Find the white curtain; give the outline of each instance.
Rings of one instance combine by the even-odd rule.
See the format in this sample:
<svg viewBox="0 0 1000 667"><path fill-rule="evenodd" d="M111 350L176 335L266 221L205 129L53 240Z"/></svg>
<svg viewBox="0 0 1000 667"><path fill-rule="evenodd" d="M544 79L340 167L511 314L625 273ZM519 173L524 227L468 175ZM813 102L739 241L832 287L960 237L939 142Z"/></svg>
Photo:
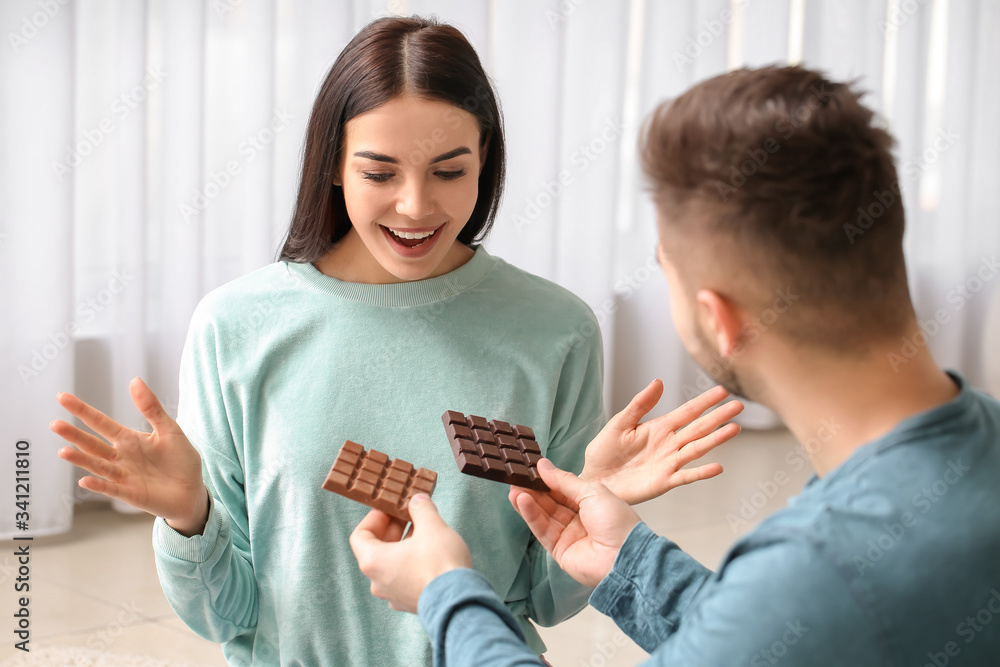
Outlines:
<svg viewBox="0 0 1000 667"><path fill-rule="evenodd" d="M899 140L900 175L909 221L906 249L913 290L921 318L947 317L927 339L938 360L982 385L984 355L999 345L981 339L988 304L1000 281L989 275L992 257L1000 251L1000 202L994 194L1000 151L1000 1L992 0L381 0L8 0L0 5L0 149L0 405L0 471L12 468L17 441L31 444L31 535L67 530L74 502L73 471L54 455L61 442L46 429L49 421L62 415L53 395L72 390L129 426L144 426L126 394L129 378L142 375L173 411L179 355L192 309L208 290L274 260L294 203L305 124L320 82L335 57L359 27L380 14L435 14L467 33L497 85L506 121L510 160L507 195L488 248L513 263L563 284L589 302L601 320L606 348L608 409L617 410L654 375L667 382L664 408L676 405L709 383L688 360L670 325L668 295L652 258L655 236L653 210L643 190L634 147L640 120L661 100L678 94L699 80L742 65L797 61L860 82ZM0 513L0 539L20 532L10 511ZM0 474L0 499L14 496L13 475ZM774 423L765 410L748 415L747 425Z"/></svg>

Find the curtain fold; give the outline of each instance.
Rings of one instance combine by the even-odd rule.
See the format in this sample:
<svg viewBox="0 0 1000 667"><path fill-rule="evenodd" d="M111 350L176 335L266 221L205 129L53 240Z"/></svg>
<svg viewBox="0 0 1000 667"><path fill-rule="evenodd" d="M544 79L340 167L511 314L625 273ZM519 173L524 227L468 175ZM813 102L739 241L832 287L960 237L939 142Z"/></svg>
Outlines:
<svg viewBox="0 0 1000 667"><path fill-rule="evenodd" d="M57 416L56 392L73 387L76 337L95 306L74 298L74 236L73 232L74 168L90 155L103 132L98 125L79 135L74 129L74 7L54 4L43 9L34 2L17 0L0 4L0 24L6 28L0 55L0 85L5 95L0 107L0 253L0 400L3 416L0 422L0 495L7 509L0 514L0 539L55 534L70 529L73 505L72 470L55 455L61 440L48 430L48 423ZM15 470L27 473L26 489L15 486ZM86 295L97 304L112 294L99 290ZM15 513L14 502L26 502ZM14 461L28 460L27 467Z"/></svg>

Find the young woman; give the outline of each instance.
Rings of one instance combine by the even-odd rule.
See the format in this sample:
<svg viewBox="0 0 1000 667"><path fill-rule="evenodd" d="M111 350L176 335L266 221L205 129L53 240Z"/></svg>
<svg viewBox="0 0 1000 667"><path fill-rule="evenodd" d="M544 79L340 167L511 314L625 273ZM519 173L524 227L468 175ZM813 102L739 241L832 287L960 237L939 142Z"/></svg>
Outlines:
<svg viewBox="0 0 1000 667"><path fill-rule="evenodd" d="M198 634L223 644L227 660L237 665L429 665L432 651L415 617L395 613L373 597L348 547L348 537L368 508L320 489L339 447L348 439L438 472L435 504L470 546L474 564L501 594L537 652L545 649L529 621L556 624L585 605L590 592L557 569L507 502L507 486L459 474L439 418L449 409L532 426L546 456L564 469L581 471L586 447L602 428L602 357L596 319L584 304L564 289L513 267L476 245L493 223L503 185L505 159L502 120L490 83L468 41L453 27L418 18L387 18L368 25L344 48L321 88L310 119L296 211L279 261L226 285L207 295L194 314L182 361L178 423L171 421L142 381L132 381L132 397L155 431L150 435L128 431L66 393L59 402L114 445L58 421L52 429L77 446L60 450L61 457L94 473L80 484L158 515L153 538L160 581L174 610ZM653 383L622 424L604 431L605 444L588 453L590 470L635 491L628 461L664 440L665 432L634 430L638 420L659 398L660 385ZM734 434L735 427L708 433L734 414L732 406L702 418L671 450L691 441L677 468ZM719 466L707 466L643 485L674 485L718 474ZM719 390L701 401L699 413L726 395Z"/></svg>

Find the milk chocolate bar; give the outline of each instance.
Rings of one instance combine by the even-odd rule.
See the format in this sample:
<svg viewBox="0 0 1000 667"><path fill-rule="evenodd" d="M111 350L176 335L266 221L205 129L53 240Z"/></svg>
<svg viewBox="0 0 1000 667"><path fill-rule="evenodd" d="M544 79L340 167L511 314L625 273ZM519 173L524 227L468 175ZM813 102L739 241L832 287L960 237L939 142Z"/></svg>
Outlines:
<svg viewBox="0 0 1000 667"><path fill-rule="evenodd" d="M436 485L437 473L423 468L416 468L410 463L400 459L391 459L385 454L374 449L366 451L361 445L348 440L343 445L322 487L327 490L382 511L405 522L410 522L408 507L410 497L421 492L431 494Z"/></svg>
<svg viewBox="0 0 1000 667"><path fill-rule="evenodd" d="M482 417L449 410L441 418L459 469L463 473L483 478L542 491L549 490L537 471L537 463L543 457L531 427L515 425L499 420L489 421Z"/></svg>

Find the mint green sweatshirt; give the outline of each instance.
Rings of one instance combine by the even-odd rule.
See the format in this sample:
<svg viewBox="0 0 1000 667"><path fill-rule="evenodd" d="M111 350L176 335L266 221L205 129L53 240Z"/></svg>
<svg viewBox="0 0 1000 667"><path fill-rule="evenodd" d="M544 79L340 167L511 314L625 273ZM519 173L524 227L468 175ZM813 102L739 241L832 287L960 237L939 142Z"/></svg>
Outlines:
<svg viewBox="0 0 1000 667"><path fill-rule="evenodd" d="M187 625L203 637L220 643L232 665L375 666L431 664L431 647L416 616L391 611L386 602L373 597L349 547L348 537L368 508L320 488L342 443L349 439L440 473L433 498L442 516L469 544L475 569L483 573L517 619L537 653L545 647L527 619L551 626L585 607L590 592L565 575L537 543L507 500L508 486L459 474L440 420L447 409L532 426L544 453L560 467L580 471L586 446L603 425L601 340L596 319L583 302L557 285L513 267L479 248L468 263L443 277L388 286L347 283L326 276L309 264L277 262L221 287L205 297L193 317L181 364L179 423L203 457L205 481L213 497L205 533L187 539L158 519L153 534L158 574L170 604Z"/></svg>

